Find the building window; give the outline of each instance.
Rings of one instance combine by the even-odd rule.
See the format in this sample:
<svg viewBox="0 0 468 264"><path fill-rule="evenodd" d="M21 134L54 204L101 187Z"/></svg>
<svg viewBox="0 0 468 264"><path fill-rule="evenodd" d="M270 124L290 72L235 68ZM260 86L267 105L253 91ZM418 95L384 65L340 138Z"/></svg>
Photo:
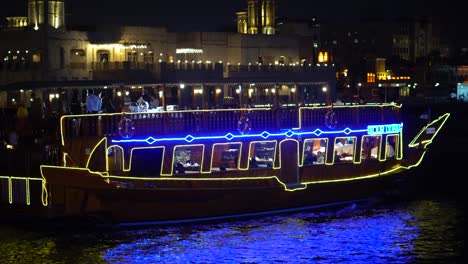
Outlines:
<svg viewBox="0 0 468 264"><path fill-rule="evenodd" d="M40 53L36 53L32 55L32 61L35 63L39 63L41 61L41 57Z"/></svg>
<svg viewBox="0 0 468 264"><path fill-rule="evenodd" d="M110 55L108 50L98 50L97 53L99 62L109 62L110 56Z"/></svg>
<svg viewBox="0 0 468 264"><path fill-rule="evenodd" d="M284 56L280 56L279 61L280 66L282 63L284 66L285 62L285 57Z"/></svg>
<svg viewBox="0 0 468 264"><path fill-rule="evenodd" d="M86 64L86 55L84 50L82 49L71 49L70 52L70 68L75 68L84 69Z"/></svg>
<svg viewBox="0 0 468 264"><path fill-rule="evenodd" d="M152 52L148 52L150 53L144 53L144 58L143 58L145 63L153 63L154 61L154 53Z"/></svg>
<svg viewBox="0 0 468 264"><path fill-rule="evenodd" d="M128 52L127 55L127 61L130 62L137 62L138 60L138 53L135 51L131 51L133 52Z"/></svg>

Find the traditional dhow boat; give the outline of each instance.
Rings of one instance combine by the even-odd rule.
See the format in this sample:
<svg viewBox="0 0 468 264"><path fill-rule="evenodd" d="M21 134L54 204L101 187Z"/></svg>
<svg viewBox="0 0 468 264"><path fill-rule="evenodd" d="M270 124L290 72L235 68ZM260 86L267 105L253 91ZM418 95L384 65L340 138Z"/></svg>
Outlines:
<svg viewBox="0 0 468 264"><path fill-rule="evenodd" d="M57 216L85 216L89 218L104 219L117 223L181 221L253 214L278 210L286 210L363 198L383 193L401 173L419 164L426 153L426 146L431 143L450 115L445 114L427 123L409 144L405 145L401 104L378 104L324 105L311 107L223 109L77 115L62 116L61 123L63 166L41 166L43 181L42 202Z"/></svg>

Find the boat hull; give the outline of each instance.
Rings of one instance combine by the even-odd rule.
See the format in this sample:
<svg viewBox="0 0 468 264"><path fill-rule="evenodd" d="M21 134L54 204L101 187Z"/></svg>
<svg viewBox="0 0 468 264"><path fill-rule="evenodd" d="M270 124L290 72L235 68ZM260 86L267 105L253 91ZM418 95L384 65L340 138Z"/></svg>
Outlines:
<svg viewBox="0 0 468 264"><path fill-rule="evenodd" d="M189 179L181 180L170 179L166 180L146 181L138 186L134 186L126 180L126 185L111 179L99 187L93 188L84 184L78 184L86 177L96 178L95 174L88 175L82 170L82 177L75 177L76 181L68 181L68 183L48 184L48 190L56 194L50 198L49 208L55 208L56 212L55 217L84 218L99 222L121 224L140 222L167 222L194 221L255 215L281 211L287 212L346 201L351 201L385 196L390 191L400 188L401 180L406 178L405 173L363 179L342 181L292 185L288 186L283 184L275 177L262 179L226 180L215 179L198 182ZM66 169L50 168L47 172L51 180L65 174Z"/></svg>

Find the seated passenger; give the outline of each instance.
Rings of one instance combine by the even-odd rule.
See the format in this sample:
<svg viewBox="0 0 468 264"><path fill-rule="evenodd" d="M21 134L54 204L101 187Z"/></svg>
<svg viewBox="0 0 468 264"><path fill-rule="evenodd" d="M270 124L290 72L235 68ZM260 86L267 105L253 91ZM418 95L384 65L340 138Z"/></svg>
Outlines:
<svg viewBox="0 0 468 264"><path fill-rule="evenodd" d="M317 160L317 158L313 152L309 151L305 151L304 156L304 165L309 165L314 164Z"/></svg>
<svg viewBox="0 0 468 264"><path fill-rule="evenodd" d="M255 158L250 157L249 160L249 167L252 168L257 168L258 166L258 165Z"/></svg>
<svg viewBox="0 0 468 264"><path fill-rule="evenodd" d="M373 158L377 158L378 156L378 146L376 146L372 148L371 151L371 156L369 157Z"/></svg>
<svg viewBox="0 0 468 264"><path fill-rule="evenodd" d="M393 146L389 143L387 141L386 148L386 156L387 158L391 158L394 157L395 153Z"/></svg>
<svg viewBox="0 0 468 264"><path fill-rule="evenodd" d="M316 161L315 160L314 164L324 164L324 160L325 160L324 154L320 151L317 152Z"/></svg>

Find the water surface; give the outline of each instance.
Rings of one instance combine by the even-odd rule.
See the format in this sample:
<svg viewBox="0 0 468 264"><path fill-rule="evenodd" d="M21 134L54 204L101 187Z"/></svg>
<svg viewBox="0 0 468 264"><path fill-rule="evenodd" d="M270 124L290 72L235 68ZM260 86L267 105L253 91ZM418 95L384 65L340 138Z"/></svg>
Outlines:
<svg viewBox="0 0 468 264"><path fill-rule="evenodd" d="M464 247L463 207L454 200L446 199L419 199L405 202L388 204L371 208L358 208L353 210L308 212L251 219L212 223L111 230L47 230L43 231L7 226L0 227L0 263L467 263L462 254Z"/></svg>

